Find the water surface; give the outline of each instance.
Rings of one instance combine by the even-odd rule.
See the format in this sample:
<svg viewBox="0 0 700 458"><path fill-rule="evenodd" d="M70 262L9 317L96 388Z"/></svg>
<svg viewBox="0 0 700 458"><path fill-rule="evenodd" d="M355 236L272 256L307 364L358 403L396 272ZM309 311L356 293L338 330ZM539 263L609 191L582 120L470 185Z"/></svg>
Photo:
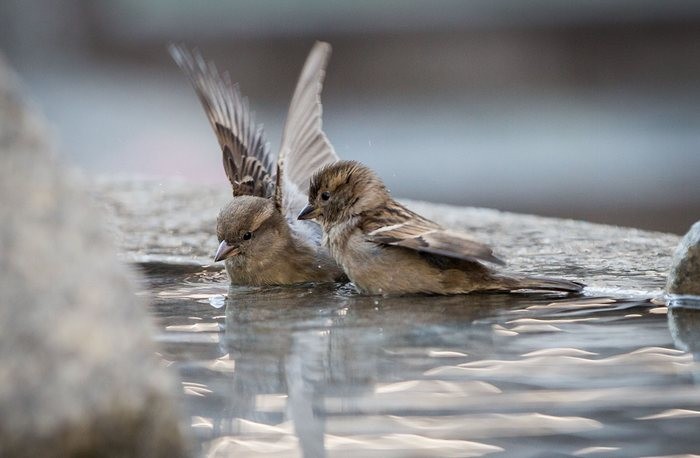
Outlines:
<svg viewBox="0 0 700 458"><path fill-rule="evenodd" d="M254 288L230 287L223 271L153 263L142 265L147 276L163 357L182 377L184 404L203 456L308 456L415 457L514 456L663 456L700 452L700 374L696 360L699 348L700 311L689 308L667 308L661 301L635 297L569 296L552 294L522 295L493 294L446 297L374 297L355 294L349 286L330 285Z"/></svg>
<svg viewBox="0 0 700 458"><path fill-rule="evenodd" d="M227 278L217 266L206 266L218 244L214 232L216 213L230 197L229 189L207 188L186 183L103 180L93 187L99 203L108 211L123 258L144 270L163 359L181 376L184 405L202 456L366 457L563 456L661 456L700 453L700 372L695 361L700 351L700 312L690 307L667 308L661 294L679 236L491 210L406 201L409 208L451 229L462 231L494 247L512 273L570 278L588 284L584 296L495 294L446 297L375 297L358 295L346 286L332 285L265 288L229 288Z"/></svg>

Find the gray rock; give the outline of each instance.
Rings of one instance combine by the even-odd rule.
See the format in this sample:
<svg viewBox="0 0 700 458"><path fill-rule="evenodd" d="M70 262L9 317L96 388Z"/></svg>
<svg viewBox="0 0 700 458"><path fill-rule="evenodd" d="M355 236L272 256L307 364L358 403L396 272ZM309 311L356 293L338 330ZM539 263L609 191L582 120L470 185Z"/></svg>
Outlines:
<svg viewBox="0 0 700 458"><path fill-rule="evenodd" d="M584 282L588 285L586 294L628 297L632 294L648 297L662 295L667 273L671 264L671 254L680 239L677 235L577 221L511 213L490 209L466 207L403 200L410 208L450 228L464 231L494 247L497 255L507 262L507 269L514 272L561 277ZM93 186L94 194L110 215L111 225L122 256L130 262L159 262L210 265L218 243L215 233L215 220L219 210L230 198L230 190L223 186L215 188L179 181L118 180L102 178ZM210 267L224 266L220 263Z"/></svg>
<svg viewBox="0 0 700 458"><path fill-rule="evenodd" d="M176 457L188 454L177 403L178 391L174 378L159 363L151 336L152 328L146 308L135 296L134 274L117 260L110 236L99 222L101 214L92 207L84 189L77 185L75 177L61 170L52 156L41 121L29 113L17 90L17 81L0 56L0 229L0 441L0 456L107 456Z"/></svg>
<svg viewBox="0 0 700 458"><path fill-rule="evenodd" d="M673 259L667 282L666 289L668 293L675 294L700 296L700 221L693 225L677 246Z"/></svg>

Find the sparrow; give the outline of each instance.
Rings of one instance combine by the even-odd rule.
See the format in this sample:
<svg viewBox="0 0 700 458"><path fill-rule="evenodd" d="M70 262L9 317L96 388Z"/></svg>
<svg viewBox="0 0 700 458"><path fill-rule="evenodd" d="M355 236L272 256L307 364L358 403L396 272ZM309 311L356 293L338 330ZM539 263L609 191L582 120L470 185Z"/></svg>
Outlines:
<svg viewBox="0 0 700 458"><path fill-rule="evenodd" d="M294 91L283 132L280 151L275 162L261 125L257 124L245 98L226 72L220 74L213 63L207 63L198 51L190 51L179 45L169 45L169 53L191 83L214 131L222 151L224 169L232 187L233 198L218 214L216 231L219 245L214 256L215 263L223 260L231 283L239 285L272 285L334 281L344 274L321 243L322 233L318 224L296 220L296 215L307 201L305 191L311 175L319 167L339 159L322 129L322 107L320 99L325 71L332 48L326 43L318 42L311 49Z"/></svg>
<svg viewBox="0 0 700 458"><path fill-rule="evenodd" d="M489 264L504 265L503 261L496 257L490 247L471 239L463 233L448 230L410 210L393 199L380 178L369 168L355 161L339 161L323 167L312 175L308 195L308 204L298 215L299 220L317 220L323 229L325 243L331 254L360 292L375 295L396 295L418 293L449 295L485 291L545 290L549 291L580 292L584 285L569 280L508 275L496 272Z"/></svg>

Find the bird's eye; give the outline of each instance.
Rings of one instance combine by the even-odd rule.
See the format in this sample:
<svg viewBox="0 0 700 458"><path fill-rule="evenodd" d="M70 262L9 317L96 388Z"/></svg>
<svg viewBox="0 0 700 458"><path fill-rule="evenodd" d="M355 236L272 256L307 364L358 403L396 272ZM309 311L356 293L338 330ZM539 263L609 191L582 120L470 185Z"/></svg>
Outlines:
<svg viewBox="0 0 700 458"><path fill-rule="evenodd" d="M243 240L250 240L252 237L252 233L250 232L246 232L243 236Z"/></svg>
<svg viewBox="0 0 700 458"><path fill-rule="evenodd" d="M330 192L326 191L324 191L321 195L322 200L326 201L329 200L330 196Z"/></svg>

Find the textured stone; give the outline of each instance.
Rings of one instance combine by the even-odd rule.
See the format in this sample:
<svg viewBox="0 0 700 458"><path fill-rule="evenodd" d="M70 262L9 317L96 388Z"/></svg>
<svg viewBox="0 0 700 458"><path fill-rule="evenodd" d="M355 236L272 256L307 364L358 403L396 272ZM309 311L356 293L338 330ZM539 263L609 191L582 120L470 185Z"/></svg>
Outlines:
<svg viewBox="0 0 700 458"><path fill-rule="evenodd" d="M499 257L507 262L507 269L515 272L564 277L588 284L587 295L610 295L628 297L632 295L650 296L662 294L673 251L680 238L676 235L585 222L503 212L490 209L453 206L414 201L402 201L412 209L450 228L465 231L477 239L491 244ZM142 181L101 179L93 186L95 197L110 214L115 238L121 247L121 255L130 262L160 262L210 265L218 244L215 234L215 220L219 210L232 195L224 186L216 188L177 181ZM224 267L215 263L211 268Z"/></svg>
<svg viewBox="0 0 700 458"><path fill-rule="evenodd" d="M69 456L181 456L187 453L177 405L177 386L174 379L159 363L151 336L151 323L145 307L135 295L134 276L126 266L117 261L111 237L99 222L101 214L95 210L75 177L61 170L52 156L41 121L30 113L17 91L17 80L0 58L0 241L0 452L0 456L27 457Z"/></svg>
<svg viewBox="0 0 700 458"><path fill-rule="evenodd" d="M700 296L700 221L694 224L682 239L678 245L674 254L666 288L668 293L674 294L691 295Z"/></svg>

